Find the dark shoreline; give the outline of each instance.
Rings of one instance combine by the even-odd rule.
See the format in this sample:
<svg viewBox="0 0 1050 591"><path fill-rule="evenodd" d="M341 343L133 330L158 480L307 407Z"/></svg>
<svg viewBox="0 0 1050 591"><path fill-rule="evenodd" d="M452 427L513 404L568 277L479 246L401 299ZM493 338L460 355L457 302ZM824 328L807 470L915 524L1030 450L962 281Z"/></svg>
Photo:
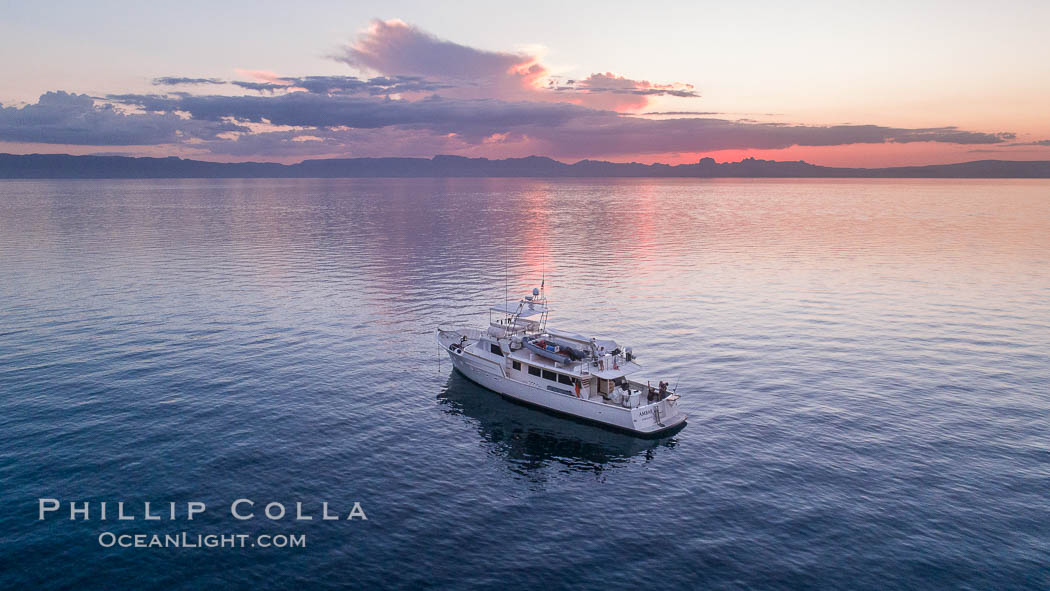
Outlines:
<svg viewBox="0 0 1050 591"><path fill-rule="evenodd" d="M985 160L953 164L881 168L840 168L815 165L800 161L782 162L748 158L739 162L719 163L710 158L703 158L698 163L681 165L626 163L585 160L570 164L538 156L497 160L442 155L431 158L364 158L307 160L291 165L267 162L221 163L171 157L161 158L114 156L86 156L34 154L26 155L0 154L0 179L235 178L451 178L455 177L484 178L514 177L519 178L1050 178L1050 161L1019 161Z"/></svg>

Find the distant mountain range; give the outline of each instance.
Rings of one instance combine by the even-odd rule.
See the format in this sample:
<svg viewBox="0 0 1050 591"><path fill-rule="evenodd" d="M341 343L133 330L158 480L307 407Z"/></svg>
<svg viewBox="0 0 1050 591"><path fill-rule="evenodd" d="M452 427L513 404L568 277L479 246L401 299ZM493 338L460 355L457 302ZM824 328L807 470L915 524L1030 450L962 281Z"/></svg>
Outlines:
<svg viewBox="0 0 1050 591"><path fill-rule="evenodd" d="M801 161L780 162L748 158L739 162L719 163L711 158L703 158L698 163L681 165L625 163L585 160L571 164L537 156L496 160L443 155L428 158L366 158L306 160L292 165L262 162L220 163L176 158L155 158L118 156L26 155L0 154L0 179L63 178L278 178L437 177L666 177L699 178L731 177L746 178L1050 178L1050 161L1018 161L984 160L954 164L882 168L839 168L814 165Z"/></svg>

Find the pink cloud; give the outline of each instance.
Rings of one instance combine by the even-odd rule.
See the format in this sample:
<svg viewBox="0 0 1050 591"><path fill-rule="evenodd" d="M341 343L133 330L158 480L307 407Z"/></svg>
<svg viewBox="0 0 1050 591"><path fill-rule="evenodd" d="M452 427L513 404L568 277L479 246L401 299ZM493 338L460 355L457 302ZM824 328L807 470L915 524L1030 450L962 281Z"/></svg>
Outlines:
<svg viewBox="0 0 1050 591"><path fill-rule="evenodd" d="M352 43L336 59L356 68L391 76L421 76L427 79L450 84L450 88L441 91L441 95L458 98L491 98L506 100L569 102L593 108L621 111L645 108L653 96L664 95L687 97L698 97L691 85L677 83L659 84L636 80L608 73L593 74L585 79L565 81L551 77L549 69L540 62L540 56L524 52L488 51L444 40L400 20L376 21Z"/></svg>
<svg viewBox="0 0 1050 591"><path fill-rule="evenodd" d="M541 81L547 74L546 68L539 64L537 56L521 53L482 50L440 39L400 20L376 21L357 40L345 48L344 53L334 58L356 68L373 71L385 75L414 75L437 81L454 83L455 87L442 93L447 95L468 98L482 97L508 99L520 99L533 98Z"/></svg>
<svg viewBox="0 0 1050 591"><path fill-rule="evenodd" d="M290 86L292 83L276 73L266 70L259 70L236 68L235 70L239 75L251 78L261 82L284 86Z"/></svg>
<svg viewBox="0 0 1050 591"><path fill-rule="evenodd" d="M667 95L688 98L698 98L694 85L681 83L656 84L646 80L635 80L609 72L592 74L586 78L579 80L568 80L560 84L552 80L548 87L558 92L567 93L578 98L575 102L594 108L626 112L645 108L649 103L652 96Z"/></svg>

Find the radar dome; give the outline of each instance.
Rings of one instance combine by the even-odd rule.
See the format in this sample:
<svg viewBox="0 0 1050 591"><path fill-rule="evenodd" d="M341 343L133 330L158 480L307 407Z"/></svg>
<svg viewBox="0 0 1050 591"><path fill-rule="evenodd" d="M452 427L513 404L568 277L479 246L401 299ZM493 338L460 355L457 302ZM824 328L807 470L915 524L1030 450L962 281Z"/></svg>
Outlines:
<svg viewBox="0 0 1050 591"><path fill-rule="evenodd" d="M540 292L541 291L537 288L534 288L532 292L534 296L538 296Z"/></svg>

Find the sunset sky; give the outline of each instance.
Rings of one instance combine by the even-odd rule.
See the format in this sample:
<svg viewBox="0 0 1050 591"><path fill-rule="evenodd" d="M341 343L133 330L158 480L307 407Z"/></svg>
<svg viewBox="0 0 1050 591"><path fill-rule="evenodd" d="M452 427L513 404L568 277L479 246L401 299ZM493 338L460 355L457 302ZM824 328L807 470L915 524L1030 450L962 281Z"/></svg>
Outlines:
<svg viewBox="0 0 1050 591"><path fill-rule="evenodd" d="M174 156L221 161L258 160L295 162L306 158L454 154L495 158L540 155L570 162L582 159L683 163L709 155L721 161L752 157L842 166L882 166L942 163L984 159L1050 160L1050 1L786 2L757 0L750 2L380 2L195 2L3 2L0 24L0 152Z"/></svg>

